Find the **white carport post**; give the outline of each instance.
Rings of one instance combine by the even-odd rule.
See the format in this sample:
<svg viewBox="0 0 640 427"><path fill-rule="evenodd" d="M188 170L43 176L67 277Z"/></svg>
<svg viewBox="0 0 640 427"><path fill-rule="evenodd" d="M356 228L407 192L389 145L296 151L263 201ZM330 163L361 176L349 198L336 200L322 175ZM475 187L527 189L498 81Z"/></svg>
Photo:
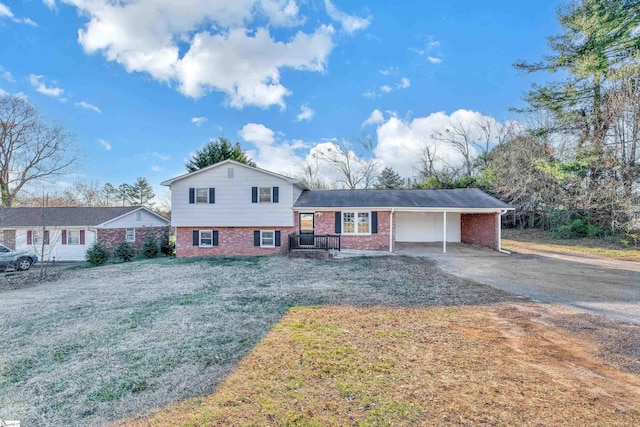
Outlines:
<svg viewBox="0 0 640 427"><path fill-rule="evenodd" d="M443 210L443 253L446 253L447 249L447 212Z"/></svg>

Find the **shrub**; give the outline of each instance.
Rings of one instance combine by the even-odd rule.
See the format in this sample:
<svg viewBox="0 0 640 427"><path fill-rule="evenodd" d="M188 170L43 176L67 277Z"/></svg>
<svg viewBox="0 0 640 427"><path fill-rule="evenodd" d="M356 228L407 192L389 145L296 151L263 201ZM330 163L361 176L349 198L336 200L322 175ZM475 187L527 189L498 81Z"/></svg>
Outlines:
<svg viewBox="0 0 640 427"><path fill-rule="evenodd" d="M175 243L171 241L169 234L169 233L165 232L161 240L160 249L161 253L166 256L169 256L174 254L175 250Z"/></svg>
<svg viewBox="0 0 640 427"><path fill-rule="evenodd" d="M134 258L136 254L135 248L128 243L124 241L118 245L114 251L114 256L122 261L127 262Z"/></svg>
<svg viewBox="0 0 640 427"><path fill-rule="evenodd" d="M85 253L85 259L91 264L95 266L102 265L106 263L110 257L110 253L108 249L101 243L96 241L93 245L89 247Z"/></svg>
<svg viewBox="0 0 640 427"><path fill-rule="evenodd" d="M575 219L569 224L556 227L552 231L553 236L557 238L564 239L587 237L600 237L606 234L605 230L593 224L589 223L587 219Z"/></svg>
<svg viewBox="0 0 640 427"><path fill-rule="evenodd" d="M145 257L150 258L154 258L158 256L159 250L158 244L155 236L150 236L144 243L142 247L142 253Z"/></svg>

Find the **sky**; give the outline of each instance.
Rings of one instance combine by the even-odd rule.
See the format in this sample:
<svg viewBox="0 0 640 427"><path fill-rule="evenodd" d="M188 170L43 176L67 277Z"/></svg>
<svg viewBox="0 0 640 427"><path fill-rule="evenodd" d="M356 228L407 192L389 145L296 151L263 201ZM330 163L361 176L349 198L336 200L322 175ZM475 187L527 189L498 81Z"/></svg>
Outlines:
<svg viewBox="0 0 640 427"><path fill-rule="evenodd" d="M484 117L499 123L519 119L510 108L525 106L522 98L533 82L543 81L550 76L524 75L511 66L518 58L537 62L548 50L545 38L560 32L555 13L561 0L489 0L485 1L373 0L366 2L331 0L0 0L0 93L26 97L49 119L62 121L71 132L82 158L74 172L55 184L60 186L78 179L115 184L130 183L142 175L161 193L160 182L186 172L185 161L208 141L223 136L241 145L261 168L294 175L303 161L337 144L370 138L374 146L371 155L406 177L413 177L420 143L453 122L474 123Z"/></svg>

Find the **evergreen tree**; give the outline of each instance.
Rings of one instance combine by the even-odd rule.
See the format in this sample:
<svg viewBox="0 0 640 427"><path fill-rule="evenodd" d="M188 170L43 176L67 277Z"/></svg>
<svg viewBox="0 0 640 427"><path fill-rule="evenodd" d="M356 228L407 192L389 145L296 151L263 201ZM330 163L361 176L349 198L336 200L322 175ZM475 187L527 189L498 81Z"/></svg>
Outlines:
<svg viewBox="0 0 640 427"><path fill-rule="evenodd" d="M111 206L115 204L115 203L118 198L118 191L111 183L105 183L101 191L103 201L103 205L107 206Z"/></svg>
<svg viewBox="0 0 640 427"><path fill-rule="evenodd" d="M385 167L381 172L378 177L378 181L375 187L379 189L401 189L405 187L405 183L402 177L395 171L389 167Z"/></svg>
<svg viewBox="0 0 640 427"><path fill-rule="evenodd" d="M257 165L248 157L238 142L234 146L227 138L221 137L216 140L212 140L204 147L200 150L196 151L192 158L185 166L190 173L200 169L229 159L255 167Z"/></svg>
<svg viewBox="0 0 640 427"><path fill-rule="evenodd" d="M132 205L140 206L144 206L151 207L154 203L150 201L155 195L152 188L147 179L142 177L138 177L133 185L129 185L129 200Z"/></svg>
<svg viewBox="0 0 640 427"><path fill-rule="evenodd" d="M129 184L123 183L118 186L117 191L117 200L122 204L120 205L125 206L130 203L131 186Z"/></svg>

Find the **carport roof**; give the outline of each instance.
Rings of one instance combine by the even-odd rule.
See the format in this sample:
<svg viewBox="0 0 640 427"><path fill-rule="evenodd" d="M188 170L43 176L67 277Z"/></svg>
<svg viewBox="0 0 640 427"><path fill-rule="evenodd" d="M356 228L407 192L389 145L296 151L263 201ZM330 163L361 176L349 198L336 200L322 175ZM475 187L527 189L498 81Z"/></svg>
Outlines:
<svg viewBox="0 0 640 427"><path fill-rule="evenodd" d="M478 189L446 189L434 190L404 189L402 190L313 190L303 192L296 202L293 208L400 208L485 209L512 209L509 205L497 199Z"/></svg>

